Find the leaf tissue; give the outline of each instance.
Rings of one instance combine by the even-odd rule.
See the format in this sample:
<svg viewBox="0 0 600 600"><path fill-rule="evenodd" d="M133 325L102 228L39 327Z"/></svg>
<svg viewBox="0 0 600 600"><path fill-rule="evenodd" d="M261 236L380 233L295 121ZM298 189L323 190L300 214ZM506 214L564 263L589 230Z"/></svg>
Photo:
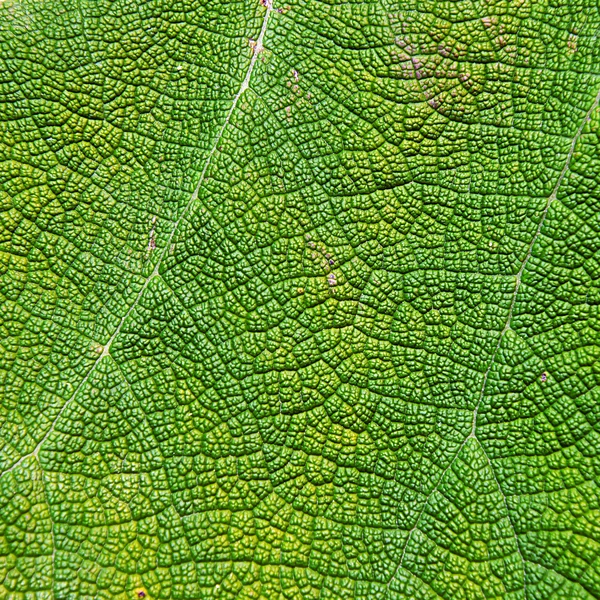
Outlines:
<svg viewBox="0 0 600 600"><path fill-rule="evenodd" d="M600 598L600 11L593 0L230 0L3 0L0 4L0 600L178 600L217 599L314 600L559 600Z"/></svg>

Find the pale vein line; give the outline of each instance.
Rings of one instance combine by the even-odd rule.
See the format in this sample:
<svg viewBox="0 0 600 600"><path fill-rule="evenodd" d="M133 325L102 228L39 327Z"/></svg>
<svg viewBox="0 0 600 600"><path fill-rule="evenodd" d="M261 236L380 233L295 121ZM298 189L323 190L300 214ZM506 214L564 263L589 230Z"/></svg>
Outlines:
<svg viewBox="0 0 600 600"><path fill-rule="evenodd" d="M496 346L484 375L479 397L473 413L473 417L471 431L459 447L451 462L444 470L426 499L415 524L411 530L404 545L400 561L394 573L386 585L388 589L398 573L403 563L407 547L414 532L418 527L425 510L432 496L438 489L445 475L454 463L465 445L470 438L474 438L482 449L502 497L513 532L518 552L521 558L523 566L523 579L525 596L527 596L525 573L525 562L520 549L516 532L508 511L508 506L506 498L499 483L490 460L485 450L476 436L476 424L479 407L484 395L488 377L505 334L510 327L517 295L521 285L522 275L528 262L531 257L534 245L540 234L548 213L550 206L557 197L557 193L568 170L577 144L586 125L589 121L593 112L598 106L600 102L600 89L591 106L584 117L571 142L564 165L560 173L555 185L546 201L542 214L535 233L530 243L525 257L515 278L515 286L507 319L501 332Z"/></svg>
<svg viewBox="0 0 600 600"><path fill-rule="evenodd" d="M515 285L508 316L484 376L479 398L473 414L473 418L471 436L475 436L476 432L476 424L479 407L484 395L487 379L504 336L510 327L517 296L521 285L522 275L527 264L531 256L534 245L540 234L548 213L550 206L556 198L559 189L568 170L577 144L584 128L600 101L600 91L599 91L581 123L571 143L563 168L551 193L547 200L540 220L536 231L530 243L525 257L516 276Z"/></svg>
<svg viewBox="0 0 600 600"><path fill-rule="evenodd" d="M391 584L396 577L404 561L406 551L413 534L418 527L422 517L433 495L438 489L445 475L455 462L470 436L467 436L459 447L452 460L443 471L436 483L427 497L413 527L409 532L407 539L404 545L400 561L395 571L387 584L387 589L389 590Z"/></svg>
<svg viewBox="0 0 600 600"><path fill-rule="evenodd" d="M108 355L112 344L120 332L123 325L139 302L142 296L153 278L159 274L159 269L166 255L179 226L197 199L209 166L241 96L247 90L258 56L264 50L263 42L272 8L272 0L265 0L266 10L259 35L253 48L253 54L248 69L223 123L216 136L211 149L200 174L199 180L186 206L175 223L152 272L145 280L134 301L120 321L115 331L103 349L101 354L72 394L62 407L45 435L32 452L25 455L19 459L11 466L0 474L0 477L12 471L30 457L38 457L40 449L54 430L57 423L67 408L72 402L104 357Z"/></svg>
<svg viewBox="0 0 600 600"><path fill-rule="evenodd" d="M33 457L33 458L38 459L39 452L42 446L51 434L60 418L68 406L79 391L85 384L100 362L108 353L109 347L119 330L119 328L117 329L103 350L101 354L94 363L86 375L78 385L73 393L64 404L51 424L51 426L32 452L24 455L14 463L7 469L0 474L0 477L11 472L26 460ZM123 321L123 318L119 326L120 327Z"/></svg>
<svg viewBox="0 0 600 600"><path fill-rule="evenodd" d="M521 559L523 578L523 590L526 600L527 598L526 576L525 565L525 560L521 551L518 538L508 507L507 499L501 487L490 459L484 447L476 436L472 436L477 442L485 457L495 482L498 489L503 499L504 506L508 520L512 530L516 546L517 551Z"/></svg>

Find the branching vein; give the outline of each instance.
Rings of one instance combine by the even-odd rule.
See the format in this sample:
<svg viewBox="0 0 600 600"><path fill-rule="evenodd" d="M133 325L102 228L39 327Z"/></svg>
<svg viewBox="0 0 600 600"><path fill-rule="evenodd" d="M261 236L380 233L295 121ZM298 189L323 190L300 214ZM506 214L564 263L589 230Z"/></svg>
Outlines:
<svg viewBox="0 0 600 600"><path fill-rule="evenodd" d="M223 123L218 131L202 169L198 182L189 200L172 228L167 241L160 253L155 266L150 275L146 278L133 302L121 320L108 342L103 348L100 355L71 395L59 411L46 433L33 450L16 461L7 469L1 473L0 477L12 471L32 456L37 458L42 447L54 430L59 420L81 390L104 357L108 355L112 344L119 334L124 324L139 302L151 282L159 273L160 266L168 252L173 239L180 225L194 205L205 179L208 168L240 99L244 92L248 89L251 77L259 55L264 49L263 43L272 9L272 0L265 0L266 9L259 35L253 47L253 53L247 71L238 91L234 97L230 108Z"/></svg>
<svg viewBox="0 0 600 600"><path fill-rule="evenodd" d="M532 254L533 248L540 235L551 205L557 197L558 192L571 163L577 143L594 110L598 107L600 100L600 89L577 130L571 142L564 165L550 194L546 200L536 231L530 242L525 256L515 277L515 285L507 318L483 377L480 393L473 414L471 431L459 447L451 461L441 474L427 497L414 525L407 537L398 566L387 584L388 590L403 564L407 548L413 534L418 527L425 511L433 495L438 489L446 474L455 462L462 449L470 438L474 438L478 443L483 451L498 488L504 500L504 505L512 529L518 552L523 564L523 581L525 597L527 595L524 558L520 550L518 538L508 508L506 497L501 487L487 453L476 436L476 426L479 407L484 396L488 377L505 334L510 328L517 296L521 286L523 272Z"/></svg>

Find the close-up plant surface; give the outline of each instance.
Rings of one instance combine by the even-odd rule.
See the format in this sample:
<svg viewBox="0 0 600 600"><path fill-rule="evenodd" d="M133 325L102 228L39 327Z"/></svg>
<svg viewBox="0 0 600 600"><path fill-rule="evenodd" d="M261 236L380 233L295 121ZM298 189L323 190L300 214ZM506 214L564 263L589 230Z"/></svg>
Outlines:
<svg viewBox="0 0 600 600"><path fill-rule="evenodd" d="M599 6L590 0L312 1L271 4L271 0L3 0L0 11L0 599L489 599L588 599L600 597L600 377Z"/></svg>

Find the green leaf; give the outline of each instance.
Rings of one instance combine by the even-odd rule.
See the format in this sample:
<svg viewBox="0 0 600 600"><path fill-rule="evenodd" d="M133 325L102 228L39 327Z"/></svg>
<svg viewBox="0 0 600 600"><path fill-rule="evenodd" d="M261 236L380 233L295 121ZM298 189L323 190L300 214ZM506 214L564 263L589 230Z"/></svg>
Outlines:
<svg viewBox="0 0 600 600"><path fill-rule="evenodd" d="M196 599L200 598L530 600L600 598L600 159L600 15L591 1L434 0L275 3L244 1L3 0L0 14L0 599Z"/></svg>

